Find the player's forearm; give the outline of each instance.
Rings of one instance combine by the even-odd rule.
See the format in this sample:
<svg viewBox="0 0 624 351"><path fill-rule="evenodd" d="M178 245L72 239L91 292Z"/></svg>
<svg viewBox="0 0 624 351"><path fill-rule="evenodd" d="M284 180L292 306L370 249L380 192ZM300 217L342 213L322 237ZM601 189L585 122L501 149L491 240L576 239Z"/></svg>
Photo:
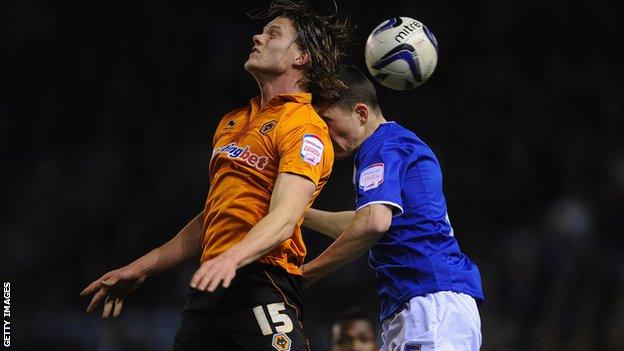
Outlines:
<svg viewBox="0 0 624 351"><path fill-rule="evenodd" d="M322 253L312 261L305 265L306 269L304 274L316 277L317 280L345 265L351 262L365 253L384 233L387 228L378 225L367 210L367 207L364 211L356 213L351 223L341 235Z"/></svg>
<svg viewBox="0 0 624 351"><path fill-rule="evenodd" d="M194 257L198 255L201 251L201 240L203 233L203 210L194 218L168 242L151 251L131 264L133 265L147 276L156 274Z"/></svg>
<svg viewBox="0 0 624 351"><path fill-rule="evenodd" d="M353 219L355 211L349 211L331 212L310 208L306 213L303 224L305 227L335 239L342 233L343 233Z"/></svg>
<svg viewBox="0 0 624 351"><path fill-rule="evenodd" d="M238 268L252 262L265 255L271 250L292 236L295 228L301 220L305 210L311 200L316 185L307 178L294 174L280 173L276 181L271 200L269 213L255 225L247 234L245 238L224 253L236 262Z"/></svg>
<svg viewBox="0 0 624 351"><path fill-rule="evenodd" d="M250 263L255 261L263 256L286 240L291 237L299 219L292 216L287 215L282 211L277 210L271 212L256 224L241 241L225 252L236 262L239 268Z"/></svg>

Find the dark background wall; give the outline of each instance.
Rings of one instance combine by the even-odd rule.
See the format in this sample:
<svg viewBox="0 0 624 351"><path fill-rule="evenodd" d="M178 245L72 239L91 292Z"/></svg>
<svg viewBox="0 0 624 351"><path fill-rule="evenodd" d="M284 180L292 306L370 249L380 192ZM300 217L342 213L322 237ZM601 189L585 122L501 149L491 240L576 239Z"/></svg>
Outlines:
<svg viewBox="0 0 624 351"><path fill-rule="evenodd" d="M127 301L122 318L108 321L83 314L87 304L77 296L85 285L106 271L125 264L169 239L202 207L207 189L207 170L213 130L222 114L243 104L259 93L255 82L242 67L251 47L251 36L265 24L245 17L245 9L263 6L266 2L108 1L49 1L19 0L0 3L0 191L1 279L12 283L12 341L14 350L168 350L178 324L194 262L151 279ZM339 1L339 10L357 22L359 42L350 61L363 68L363 44L370 30L385 18L404 15L420 19L437 35L441 55L435 75L421 88L401 93L377 86L385 115L415 131L436 151L443 168L449 212L461 247L481 268L487 302L481 309L485 350L624 349L624 262L620 237L624 231L624 94L622 5L604 1L441 1L429 2L383 2L367 6L358 1ZM374 278L363 258L305 292L305 320L314 350L327 350L329 324L342 309L358 305L377 315ZM333 177L315 206L331 210L352 209L351 164L337 162ZM313 258L330 242L315 233L304 232ZM317 8L329 8L328 2L316 1Z"/></svg>

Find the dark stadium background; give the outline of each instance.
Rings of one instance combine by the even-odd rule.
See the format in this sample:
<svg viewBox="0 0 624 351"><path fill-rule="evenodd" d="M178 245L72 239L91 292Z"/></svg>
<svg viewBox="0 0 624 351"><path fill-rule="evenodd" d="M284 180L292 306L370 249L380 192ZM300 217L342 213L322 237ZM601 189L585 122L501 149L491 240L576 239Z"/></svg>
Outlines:
<svg viewBox="0 0 624 351"><path fill-rule="evenodd" d="M169 350L195 262L150 279L127 302L119 321L84 315L87 302L77 296L85 285L107 271L125 264L172 237L202 207L207 189L207 166L213 129L222 114L246 102L258 93L256 83L242 67L251 47L251 36L265 24L245 17L244 10L262 6L267 2L107 1L48 1L18 0L0 2L0 43L1 279L12 283L12 350ZM485 350L624 350L624 257L621 237L624 233L624 146L623 19L621 2L467 1L427 1L387 1L364 5L362 1L338 1L340 13L350 13L358 26L359 43L350 61L363 68L363 44L370 30L384 18L403 15L420 19L437 35L441 59L434 75L423 87L407 92L393 92L378 85L384 115L416 131L436 151L443 168L449 212L461 247L481 268L487 301L481 309ZM341 310L359 305L376 317L378 308L374 279L363 258L305 292L305 322L314 350L327 350L329 325ZM332 210L353 208L350 162L337 163L333 177L315 206ZM312 258L329 243L319 235L305 231ZM330 2L315 1L316 7L328 9Z"/></svg>

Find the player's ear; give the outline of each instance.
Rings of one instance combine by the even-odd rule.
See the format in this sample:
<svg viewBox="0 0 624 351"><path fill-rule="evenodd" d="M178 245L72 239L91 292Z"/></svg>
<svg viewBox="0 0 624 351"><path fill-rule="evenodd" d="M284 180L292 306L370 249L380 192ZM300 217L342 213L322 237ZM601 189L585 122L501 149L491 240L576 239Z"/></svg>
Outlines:
<svg viewBox="0 0 624 351"><path fill-rule="evenodd" d="M366 124L369 116L369 110L368 106L362 103L356 103L354 110L361 125Z"/></svg>
<svg viewBox="0 0 624 351"><path fill-rule="evenodd" d="M310 60L310 54L306 51L307 52L302 51L294 60L293 64L300 67L305 66Z"/></svg>

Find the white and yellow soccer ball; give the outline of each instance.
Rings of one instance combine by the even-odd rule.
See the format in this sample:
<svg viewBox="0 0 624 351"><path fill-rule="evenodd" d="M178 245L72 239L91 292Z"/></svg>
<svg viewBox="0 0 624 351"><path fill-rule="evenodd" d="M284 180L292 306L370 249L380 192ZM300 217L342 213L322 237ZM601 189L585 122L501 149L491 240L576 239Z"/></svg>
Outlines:
<svg viewBox="0 0 624 351"><path fill-rule="evenodd" d="M396 17L385 21L380 24L372 31L367 40L365 48L365 57L366 65L370 73L380 84L395 90L408 90L422 85L433 73L437 65L438 57L438 45L435 36L422 22L409 17Z"/></svg>

